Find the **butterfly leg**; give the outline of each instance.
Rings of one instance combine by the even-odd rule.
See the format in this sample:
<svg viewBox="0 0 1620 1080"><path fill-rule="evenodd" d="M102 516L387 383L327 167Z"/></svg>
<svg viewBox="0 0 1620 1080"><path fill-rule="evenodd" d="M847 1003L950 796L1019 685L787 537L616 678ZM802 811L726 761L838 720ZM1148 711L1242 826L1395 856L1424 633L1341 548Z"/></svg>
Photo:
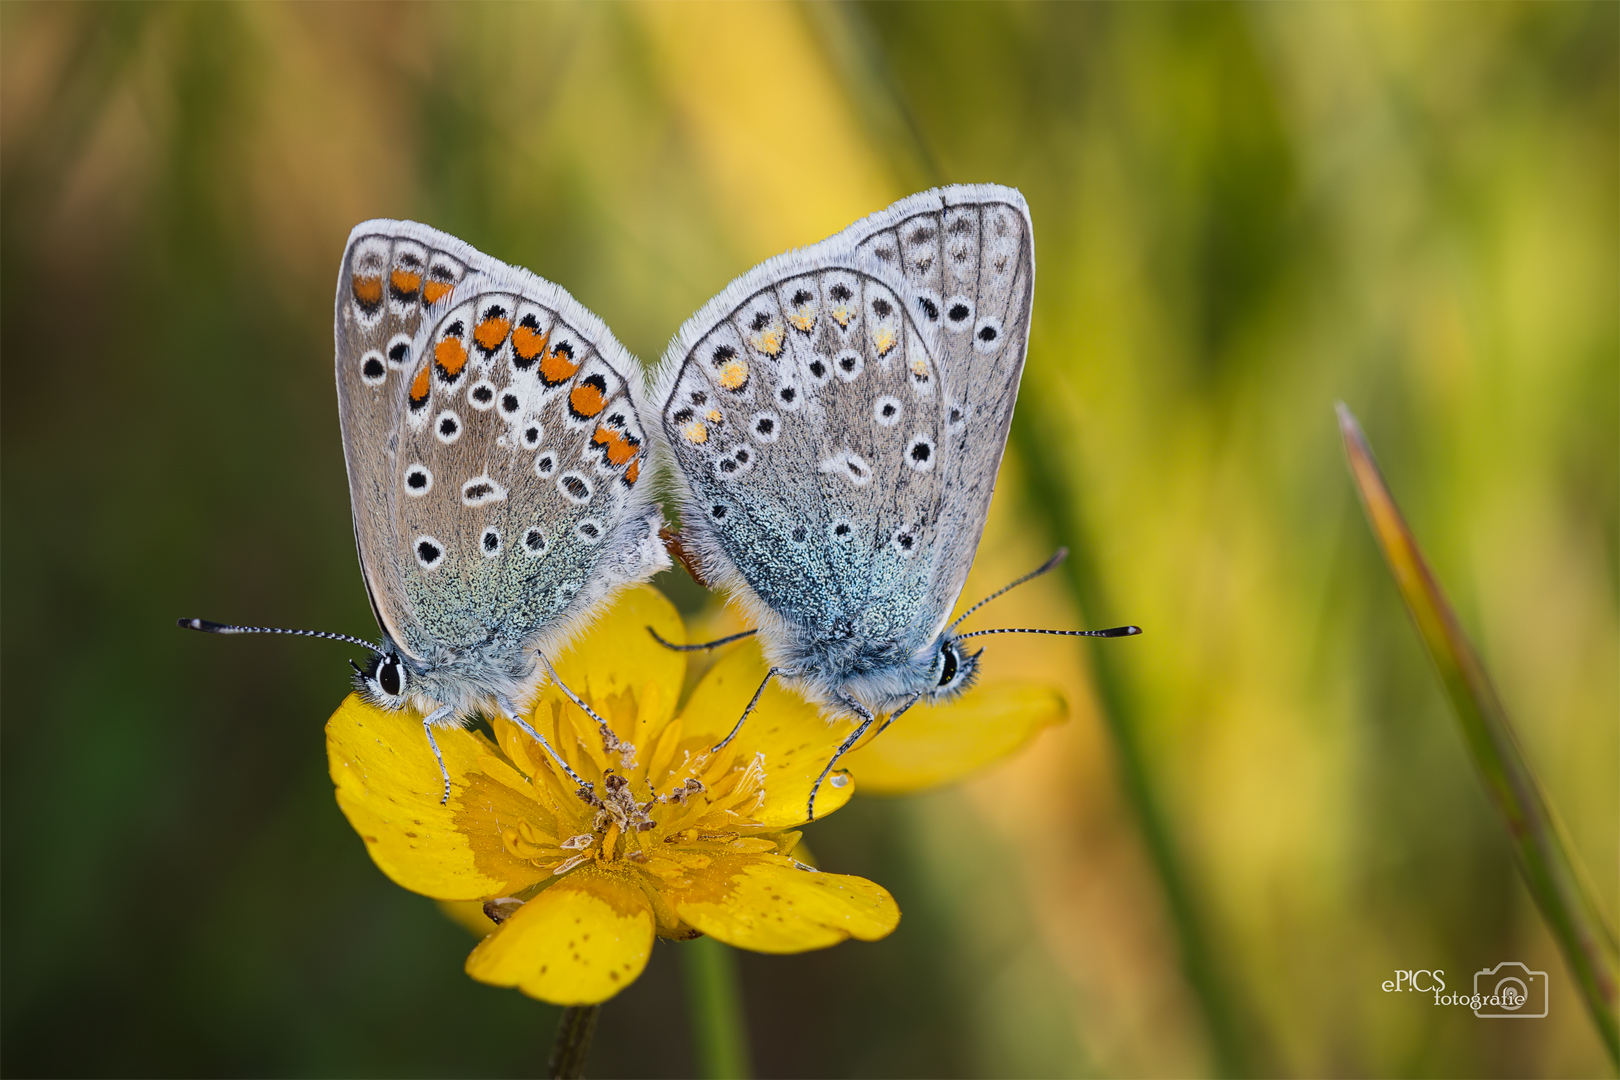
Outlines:
<svg viewBox="0 0 1620 1080"><path fill-rule="evenodd" d="M916 694L898 709L889 715L873 735L874 739L885 731L891 724L920 700L922 694Z"/></svg>
<svg viewBox="0 0 1620 1080"><path fill-rule="evenodd" d="M658 643L665 648L672 651L682 652L705 651L757 634L757 629L752 629L709 642L699 644L677 645L663 639L652 627L648 625L647 630Z"/></svg>
<svg viewBox="0 0 1620 1080"><path fill-rule="evenodd" d="M766 676L754 694L737 722L727 736L711 748L710 753L716 752L723 748L733 740L757 704L766 687L773 677L779 676L786 673L782 669L772 667L768 672Z"/></svg>
<svg viewBox="0 0 1620 1080"><path fill-rule="evenodd" d="M875 721L875 715L863 705L852 697L844 696L839 699L843 705L861 718L861 722L853 732L840 745L814 784L809 797L807 812L807 820L815 820L814 805L820 787L841 757L859 742Z"/></svg>
<svg viewBox="0 0 1620 1080"><path fill-rule="evenodd" d="M604 748L610 752L618 750L621 744L615 732L601 717L562 681L549 661L543 654L537 654L545 665L552 680L574 704L599 725L604 741Z"/></svg>
<svg viewBox="0 0 1620 1080"><path fill-rule="evenodd" d="M451 716L455 711L453 707L445 706L435 710L423 719L424 732L440 769L444 784L444 790L441 805L447 804L451 789L450 777L440 749L432 732L433 727Z"/></svg>
<svg viewBox="0 0 1620 1080"><path fill-rule="evenodd" d="M510 701L504 698L497 698L497 703L507 720L532 739L541 745L559 768L580 788L592 788L591 784L578 775L566 762L544 736L523 719L517 707Z"/></svg>

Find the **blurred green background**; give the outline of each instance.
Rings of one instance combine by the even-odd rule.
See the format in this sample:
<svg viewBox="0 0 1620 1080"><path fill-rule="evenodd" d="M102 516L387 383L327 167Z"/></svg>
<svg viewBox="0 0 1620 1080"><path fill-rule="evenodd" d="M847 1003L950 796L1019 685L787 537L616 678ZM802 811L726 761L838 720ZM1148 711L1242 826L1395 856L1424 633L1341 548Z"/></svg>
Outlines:
<svg viewBox="0 0 1620 1080"><path fill-rule="evenodd" d="M4 551L0 1069L7 1075L528 1075L544 1066L556 1011L462 975L467 934L376 871L332 800L320 727L347 691L347 646L303 641L204 639L173 628L180 614L373 634L355 560L331 377L331 290L347 230L367 216L415 217L565 285L649 362L688 313L749 265L938 182L997 180L1028 196L1039 266L1029 366L992 520L968 593L979 595L1068 543L1075 569L999 602L997 625L1144 625L1143 639L1082 645L1044 639L992 646L986 670L1062 681L1075 713L1013 761L957 789L903 801L858 800L807 835L823 865L885 883L906 915L891 939L792 958L741 957L754 1060L761 1075L1590 1075L1610 1068L1531 900L1356 504L1334 428L1334 399L1357 410L1406 513L1494 672L1534 765L1614 920L1620 881L1620 7L1613 4L635 6L629 5L0 5L0 538ZM604 1009L592 1075L681 1075L695 1068L676 944L660 943L646 976ZM1551 973L1550 1017L1503 1024L1379 986L1398 969L1441 968L1449 990L1505 959Z"/></svg>

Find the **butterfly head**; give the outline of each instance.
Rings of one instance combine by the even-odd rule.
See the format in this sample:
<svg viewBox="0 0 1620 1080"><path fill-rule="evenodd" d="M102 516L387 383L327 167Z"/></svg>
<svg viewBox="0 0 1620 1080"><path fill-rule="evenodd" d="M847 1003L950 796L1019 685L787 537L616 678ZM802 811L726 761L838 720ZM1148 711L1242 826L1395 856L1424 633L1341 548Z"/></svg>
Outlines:
<svg viewBox="0 0 1620 1080"><path fill-rule="evenodd" d="M970 653L960 643L958 638L947 633L941 636L935 650L924 695L931 701L952 701L971 687L977 678L979 662L983 649Z"/></svg>
<svg viewBox="0 0 1620 1080"><path fill-rule="evenodd" d="M355 673L353 679L356 690L368 703L380 708L395 709L402 707L415 688L411 685L413 678L410 668L393 648L373 654L364 668L350 661Z"/></svg>

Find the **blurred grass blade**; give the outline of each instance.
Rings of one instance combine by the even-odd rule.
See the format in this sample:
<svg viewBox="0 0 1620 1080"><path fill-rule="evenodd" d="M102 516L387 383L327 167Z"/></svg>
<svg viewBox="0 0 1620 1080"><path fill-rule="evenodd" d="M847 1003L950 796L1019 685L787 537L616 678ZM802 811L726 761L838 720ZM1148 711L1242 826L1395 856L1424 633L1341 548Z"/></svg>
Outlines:
<svg viewBox="0 0 1620 1080"><path fill-rule="evenodd" d="M697 1075L705 1080L743 1080L751 1074L747 1027L743 1009L735 952L727 945L708 937L700 937L679 947L683 963L692 1031Z"/></svg>
<svg viewBox="0 0 1620 1080"><path fill-rule="evenodd" d="M1614 1063L1620 1068L1620 1029L1616 1017L1616 990L1620 975L1620 947L1523 755L1504 708L1481 661L1463 631L1386 486L1359 425L1342 402L1336 407L1352 475L1373 531L1407 607L1434 662L1459 721L1470 752L1491 797L1502 815L1524 878L1562 950Z"/></svg>

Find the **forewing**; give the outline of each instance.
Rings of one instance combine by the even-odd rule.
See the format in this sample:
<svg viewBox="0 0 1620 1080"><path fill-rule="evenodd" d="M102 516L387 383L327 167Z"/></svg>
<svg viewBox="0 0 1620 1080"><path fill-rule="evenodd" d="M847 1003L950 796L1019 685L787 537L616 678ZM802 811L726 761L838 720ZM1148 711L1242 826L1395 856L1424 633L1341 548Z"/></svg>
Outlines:
<svg viewBox="0 0 1620 1080"><path fill-rule="evenodd" d="M351 234L340 269L335 305L335 365L341 429L348 473L356 541L369 598L382 630L401 646L411 649L401 565L394 556L395 464L400 421L404 413L416 357L412 347L425 314L445 310L469 272L469 249L448 237L406 222L375 220L358 225Z"/></svg>
<svg viewBox="0 0 1620 1080"><path fill-rule="evenodd" d="M856 245L859 265L876 272L897 270L904 279L909 306L938 331L937 357L944 391L948 451L941 455L940 466L947 496L939 521L937 575L930 584L930 607L943 621L957 600L979 543L1004 450L1026 355L1034 276L1032 230L1025 200L1016 190L995 185L962 185L914 195L846 230L840 237Z"/></svg>
<svg viewBox="0 0 1620 1080"><path fill-rule="evenodd" d="M358 448L344 417L362 556L385 629L418 659L483 644L533 644L560 635L614 585L648 576L661 565L645 473L648 443L637 406L640 371L601 323L556 285L485 257L436 232L435 239L459 246L470 271L453 294L420 317L392 391L367 403L376 413L390 407L377 444ZM365 461L362 479L369 503L363 507L354 462Z"/></svg>

